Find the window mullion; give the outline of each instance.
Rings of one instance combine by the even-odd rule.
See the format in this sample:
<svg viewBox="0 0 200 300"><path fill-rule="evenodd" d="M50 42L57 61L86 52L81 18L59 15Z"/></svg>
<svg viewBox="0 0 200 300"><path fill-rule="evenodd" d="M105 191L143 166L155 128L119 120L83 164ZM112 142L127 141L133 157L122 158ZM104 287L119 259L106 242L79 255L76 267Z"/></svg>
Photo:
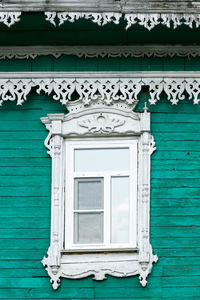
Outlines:
<svg viewBox="0 0 200 300"><path fill-rule="evenodd" d="M106 246L109 246L110 244L110 227L111 222L110 205L111 197L110 182L111 178L110 174L106 174L104 177L104 241Z"/></svg>

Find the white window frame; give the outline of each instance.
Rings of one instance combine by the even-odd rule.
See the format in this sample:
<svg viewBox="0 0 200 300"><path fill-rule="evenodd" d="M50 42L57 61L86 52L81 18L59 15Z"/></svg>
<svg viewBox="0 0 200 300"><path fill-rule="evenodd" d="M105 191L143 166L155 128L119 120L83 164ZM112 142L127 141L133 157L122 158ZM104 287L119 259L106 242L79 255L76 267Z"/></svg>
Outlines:
<svg viewBox="0 0 200 300"><path fill-rule="evenodd" d="M66 193L65 217L65 249L70 251L99 250L103 251L121 249L135 249L137 246L137 144L137 140L117 139L105 138L101 140L97 139L84 141L82 140L72 142L72 141L65 140L66 162L66 187L68 187L68 193ZM101 244L73 244L74 223L73 219L74 187L74 177L82 178L105 178L106 180L104 192L104 231L105 243ZM111 197L111 189L108 183L112 177L119 177L122 176L129 176L130 188L129 198L130 206L129 243L125 244L110 244L110 223L111 217L110 213ZM74 149L111 148L123 148L129 148L130 170L128 171L120 171L82 172L73 172L74 156Z"/></svg>
<svg viewBox="0 0 200 300"><path fill-rule="evenodd" d="M42 262L50 276L52 285L55 290L60 286L60 277L65 278L76 279L92 276L96 280L103 280L108 275L119 277L133 276L139 274L139 279L142 286L147 285L147 277L151 271L153 262L157 261L157 256L153 254L151 245L149 240L150 222L150 159L151 155L156 149L153 137L150 133L150 114L145 106L143 113L139 113L133 112L133 106L127 104L120 100L114 102L110 105L97 96L93 101L85 103L81 99L74 102L68 102L68 108L69 112L67 115L61 114L53 114L41 119L49 132L45 144L52 159L51 227L51 239L50 246L48 250L48 256L43 258ZM133 176L137 176L137 189L135 186L135 193L137 193L136 203L131 204L137 206L135 222L132 229L135 234L136 239L130 247L119 245L113 248L101 245L92 247L73 247L69 243L66 248L65 240L70 238L70 232L72 233L72 223L70 220L69 207L73 200L72 193L73 186L65 180L70 174L67 173L70 169L67 162L71 158L71 154L66 148L67 143L87 145L93 144L94 141L103 145L116 142L121 143L136 143L135 151L137 152L137 171L133 171Z"/></svg>

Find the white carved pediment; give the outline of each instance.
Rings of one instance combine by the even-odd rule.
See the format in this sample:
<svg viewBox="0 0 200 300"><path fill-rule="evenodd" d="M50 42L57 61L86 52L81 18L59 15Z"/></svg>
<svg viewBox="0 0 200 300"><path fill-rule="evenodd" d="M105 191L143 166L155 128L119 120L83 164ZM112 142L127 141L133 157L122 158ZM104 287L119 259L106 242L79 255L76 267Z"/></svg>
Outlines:
<svg viewBox="0 0 200 300"><path fill-rule="evenodd" d="M69 104L68 108L70 112L64 119L63 124L63 134L65 137L70 136L82 135L83 136L88 135L86 136L117 134L123 133L124 134L138 134L140 131L140 119L139 114L132 112L131 108L126 106L122 102L121 107L119 110L120 103L111 107L113 108L109 107L104 103L100 105L97 100L91 106L82 108L82 112L80 109L81 105L81 101L76 101L74 105L74 103Z"/></svg>
<svg viewBox="0 0 200 300"><path fill-rule="evenodd" d="M88 118L84 118L84 119L77 122L78 125L85 128L90 132L94 134L101 133L107 134L111 133L115 131L115 128L119 127L125 124L126 121L121 118L118 118L114 116L113 117L108 114L99 113L99 114L93 116Z"/></svg>

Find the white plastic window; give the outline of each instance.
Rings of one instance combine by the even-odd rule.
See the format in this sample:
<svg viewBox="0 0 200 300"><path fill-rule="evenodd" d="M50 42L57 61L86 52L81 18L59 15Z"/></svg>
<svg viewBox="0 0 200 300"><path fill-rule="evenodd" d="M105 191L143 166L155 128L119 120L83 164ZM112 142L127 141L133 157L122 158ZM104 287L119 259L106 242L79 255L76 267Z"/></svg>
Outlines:
<svg viewBox="0 0 200 300"><path fill-rule="evenodd" d="M127 249L136 247L137 241L136 220L137 216L137 140L116 140L98 141L100 140L86 141L66 141L66 186L67 190L65 202L65 249L70 250L80 250L84 249L88 250L109 249Z"/></svg>

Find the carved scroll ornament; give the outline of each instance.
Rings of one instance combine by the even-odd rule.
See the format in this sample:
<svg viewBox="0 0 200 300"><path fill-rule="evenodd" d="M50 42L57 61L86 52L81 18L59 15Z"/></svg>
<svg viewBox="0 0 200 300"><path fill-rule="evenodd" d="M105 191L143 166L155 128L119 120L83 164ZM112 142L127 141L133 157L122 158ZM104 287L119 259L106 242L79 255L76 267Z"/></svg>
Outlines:
<svg viewBox="0 0 200 300"><path fill-rule="evenodd" d="M36 92L39 94L43 92L51 96L55 100L59 101L66 106L70 100L74 100L74 94L76 100L81 100L85 107L97 99L103 100L108 106L121 101L134 109L138 101L138 96L142 91L143 87L148 87L149 99L149 104L156 104L160 99L161 93L164 92L171 104L175 105L187 98L197 105L200 101L200 72L109 72L92 72L66 73L62 72L56 73L48 73L44 72L38 73L0 73L0 106L5 101L17 101L17 105L22 105L31 91L32 88L36 88Z"/></svg>

